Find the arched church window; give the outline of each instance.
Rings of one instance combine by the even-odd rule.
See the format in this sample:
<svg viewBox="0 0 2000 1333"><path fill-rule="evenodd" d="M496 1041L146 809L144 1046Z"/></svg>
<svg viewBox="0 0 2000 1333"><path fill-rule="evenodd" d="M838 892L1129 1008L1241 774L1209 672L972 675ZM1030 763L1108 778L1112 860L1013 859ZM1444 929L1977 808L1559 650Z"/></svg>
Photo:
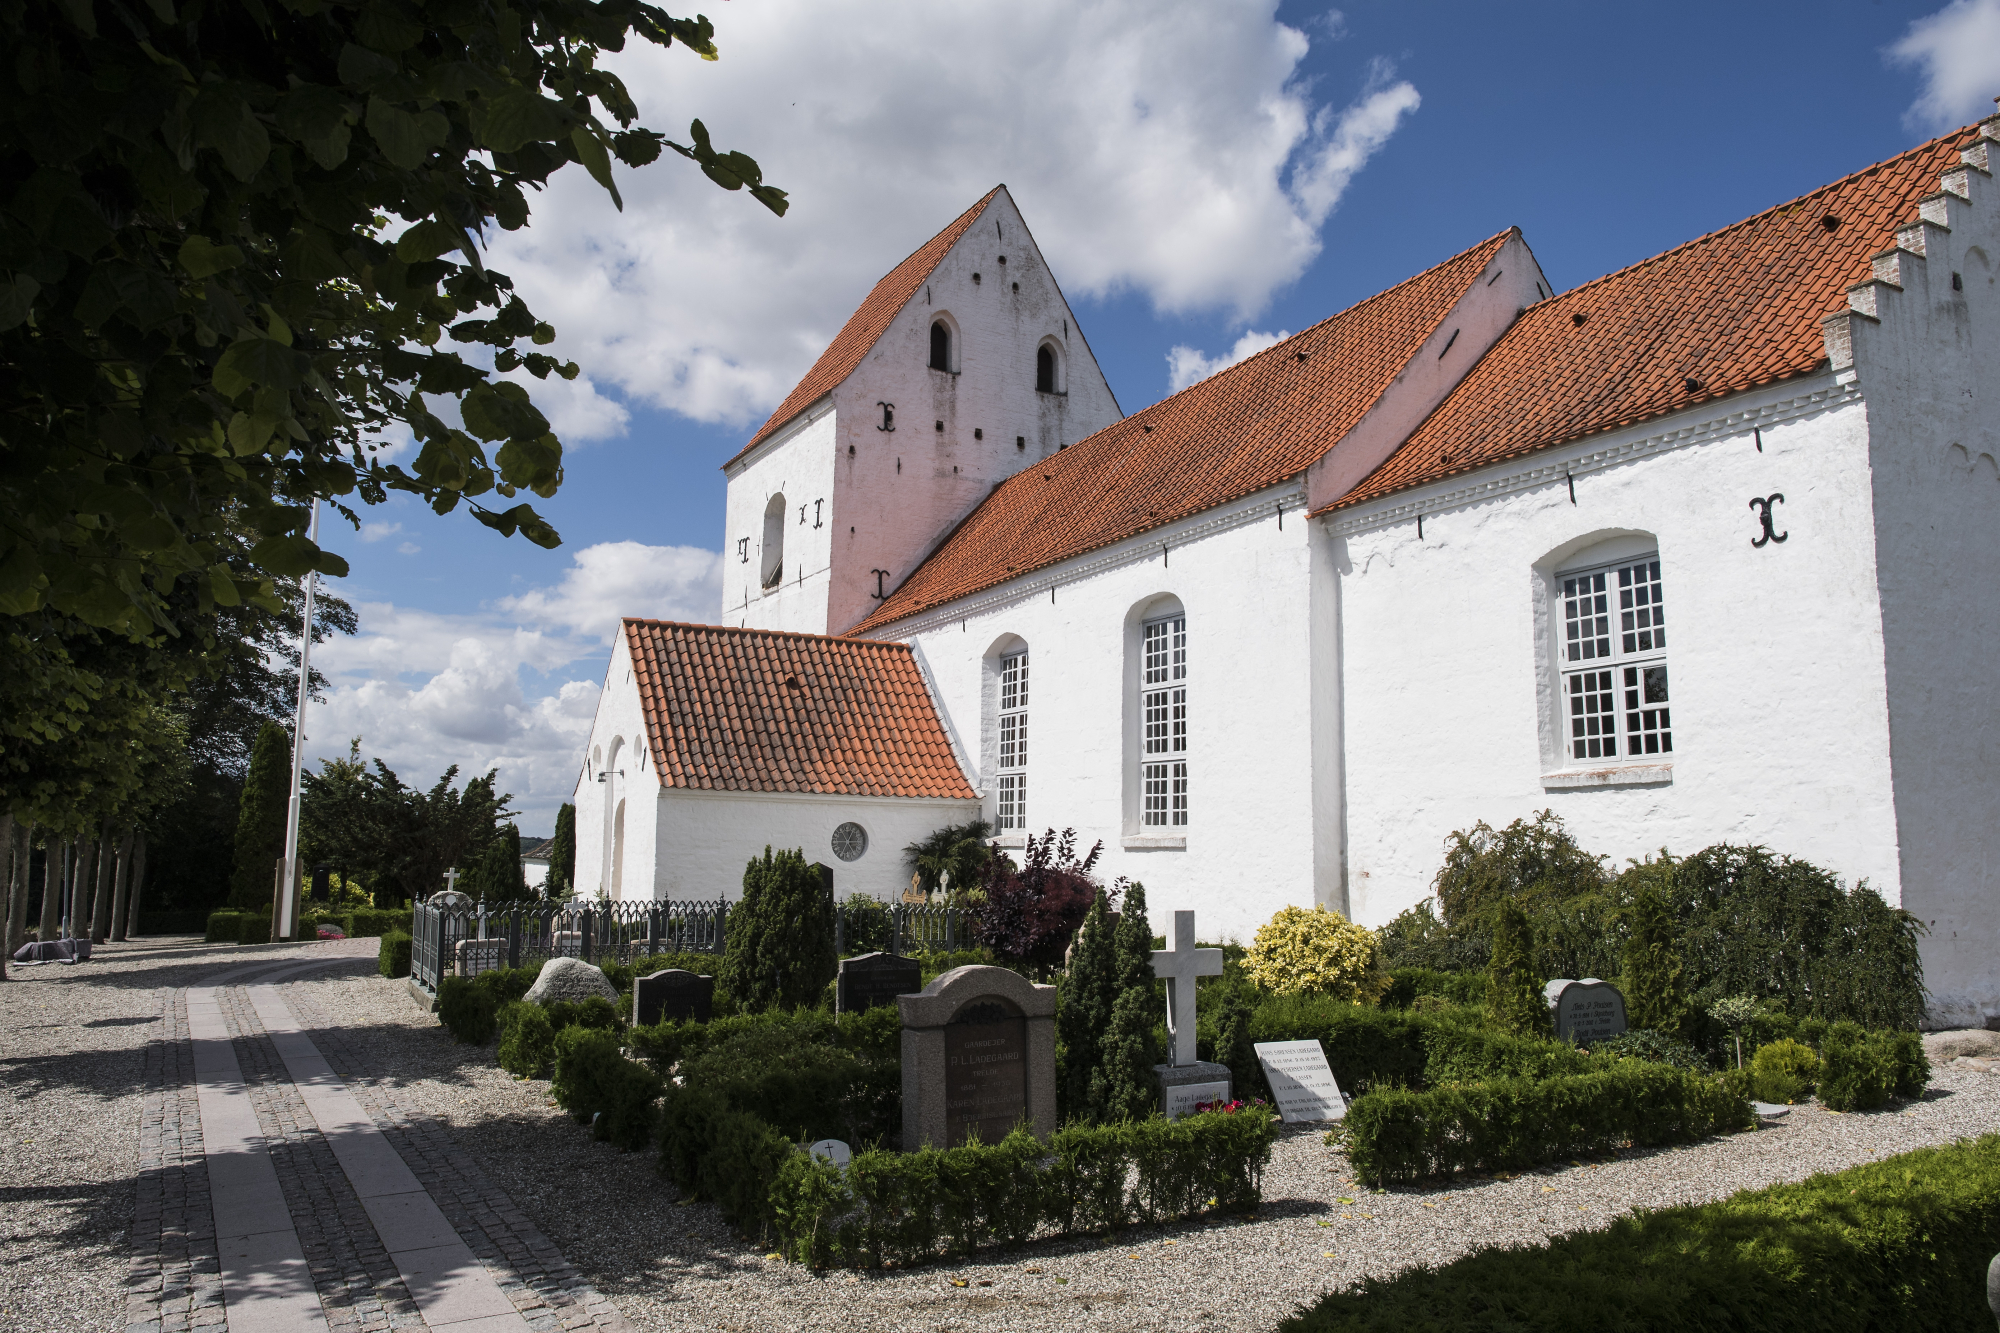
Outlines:
<svg viewBox="0 0 2000 1333"><path fill-rule="evenodd" d="M1669 754L1674 750L1669 704L1665 620L1660 560L1655 552L1603 566L1570 569L1557 575L1563 618L1561 707L1564 754L1569 762Z"/></svg>
<svg viewBox="0 0 2000 1333"><path fill-rule="evenodd" d="M1036 358L1036 388L1038 392L1053 393L1057 391L1056 378L1056 361L1054 351L1045 345L1037 349Z"/></svg>
<svg viewBox="0 0 2000 1333"><path fill-rule="evenodd" d="M1028 734L1029 657L1024 650L1003 656L999 659L998 729L996 828L1002 832L1026 827L1025 795Z"/></svg>
<svg viewBox="0 0 2000 1333"><path fill-rule="evenodd" d="M767 590L776 587L782 578L786 499L781 493L771 497L767 505L761 554L761 586Z"/></svg>
<svg viewBox="0 0 2000 1333"><path fill-rule="evenodd" d="M1178 613L1143 623L1141 647L1141 823L1148 829L1183 828L1188 824L1187 645L1185 615Z"/></svg>
<svg viewBox="0 0 2000 1333"><path fill-rule="evenodd" d="M950 332L948 326L940 319L932 324L930 330L930 349L929 368L936 370L949 372L951 368L950 361Z"/></svg>

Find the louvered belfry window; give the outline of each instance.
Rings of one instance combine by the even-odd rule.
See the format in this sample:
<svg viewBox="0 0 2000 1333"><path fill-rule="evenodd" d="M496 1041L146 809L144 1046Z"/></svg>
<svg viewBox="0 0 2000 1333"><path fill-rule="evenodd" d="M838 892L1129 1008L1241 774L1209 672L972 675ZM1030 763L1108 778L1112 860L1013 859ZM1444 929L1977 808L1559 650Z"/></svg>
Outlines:
<svg viewBox="0 0 2000 1333"><path fill-rule="evenodd" d="M997 830L1025 829L1026 819L1025 796L1028 747L1029 656L1024 652L1003 657L1000 662L999 732Z"/></svg>
<svg viewBox="0 0 2000 1333"><path fill-rule="evenodd" d="M1143 631L1141 692L1142 714L1141 764L1142 825L1149 828L1186 827L1188 819L1186 632L1184 615L1145 623Z"/></svg>
<svg viewBox="0 0 2000 1333"><path fill-rule="evenodd" d="M1666 655L1666 632L1660 561L1655 554L1602 568L1559 575L1564 617L1562 708L1567 760L1571 762L1653 756L1673 753Z"/></svg>

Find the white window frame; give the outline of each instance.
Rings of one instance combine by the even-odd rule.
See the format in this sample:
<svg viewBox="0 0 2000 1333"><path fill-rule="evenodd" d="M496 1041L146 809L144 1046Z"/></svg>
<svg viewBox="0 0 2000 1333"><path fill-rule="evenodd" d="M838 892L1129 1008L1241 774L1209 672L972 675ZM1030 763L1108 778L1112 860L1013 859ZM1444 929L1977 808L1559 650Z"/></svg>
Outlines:
<svg viewBox="0 0 2000 1333"><path fill-rule="evenodd" d="M1028 755L1029 655L1025 647L1021 651L1002 654L999 659L997 687L996 830L1002 834L1026 830L1026 786Z"/></svg>
<svg viewBox="0 0 2000 1333"><path fill-rule="evenodd" d="M1139 823L1142 834L1184 832L1189 822L1189 803L1186 623L1184 612L1145 620L1141 625L1139 660Z"/></svg>
<svg viewBox="0 0 2000 1333"><path fill-rule="evenodd" d="M1660 556L1655 550L1610 561L1599 561L1560 570L1554 575L1554 626L1557 675L1555 732L1562 766L1572 769L1670 765L1675 759L1664 586Z"/></svg>

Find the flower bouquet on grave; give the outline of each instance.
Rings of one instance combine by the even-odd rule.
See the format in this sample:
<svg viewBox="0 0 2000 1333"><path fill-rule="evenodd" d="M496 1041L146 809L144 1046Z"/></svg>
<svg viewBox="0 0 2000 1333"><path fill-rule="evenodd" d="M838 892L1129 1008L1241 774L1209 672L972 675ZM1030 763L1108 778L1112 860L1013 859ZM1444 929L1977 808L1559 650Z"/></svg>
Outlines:
<svg viewBox="0 0 2000 1333"><path fill-rule="evenodd" d="M337 926L329 924L321 924L316 927L316 938L320 940L341 940L346 938L345 933Z"/></svg>
<svg viewBox="0 0 2000 1333"><path fill-rule="evenodd" d="M1208 1101L1196 1102L1192 1113L1199 1114L1212 1111L1227 1114L1235 1114L1246 1109L1264 1108L1266 1104L1262 1098L1247 1100L1238 1098L1226 1102L1218 1101Z"/></svg>

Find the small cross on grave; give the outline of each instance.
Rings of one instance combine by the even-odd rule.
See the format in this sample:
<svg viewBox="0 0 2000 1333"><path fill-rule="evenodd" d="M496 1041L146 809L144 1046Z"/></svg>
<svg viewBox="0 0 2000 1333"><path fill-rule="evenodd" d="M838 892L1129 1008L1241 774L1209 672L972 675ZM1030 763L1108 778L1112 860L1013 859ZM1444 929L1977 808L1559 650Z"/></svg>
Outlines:
<svg viewBox="0 0 2000 1333"><path fill-rule="evenodd" d="M447 871L444 877L447 882L447 892L455 891L456 880L459 872L453 867Z"/></svg>
<svg viewBox="0 0 2000 1333"><path fill-rule="evenodd" d="M1189 1065L1196 1062L1196 978L1203 976L1220 976L1223 972L1223 954L1220 948L1196 948L1195 914L1192 910L1173 912L1172 949L1152 951L1151 962L1155 976L1166 981L1171 1065Z"/></svg>

